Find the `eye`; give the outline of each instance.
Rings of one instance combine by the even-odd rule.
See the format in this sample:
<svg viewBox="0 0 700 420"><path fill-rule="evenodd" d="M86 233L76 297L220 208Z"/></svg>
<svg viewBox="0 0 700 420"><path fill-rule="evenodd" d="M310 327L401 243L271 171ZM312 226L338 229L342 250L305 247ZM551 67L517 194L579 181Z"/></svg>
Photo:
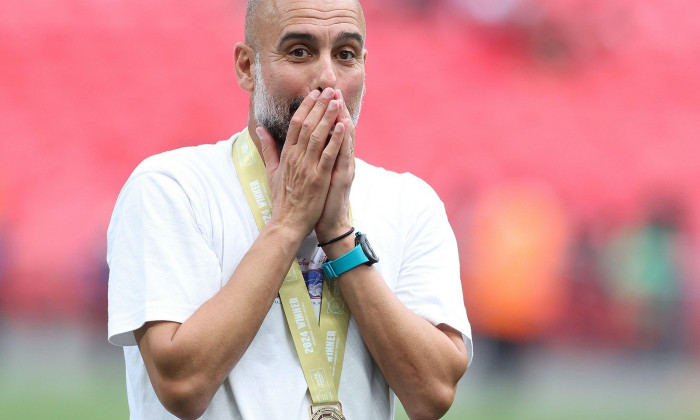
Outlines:
<svg viewBox="0 0 700 420"><path fill-rule="evenodd" d="M347 50L343 50L338 55L341 60L351 60L355 58L355 54L351 51Z"/></svg>
<svg viewBox="0 0 700 420"><path fill-rule="evenodd" d="M304 48L297 48L291 51L291 55L295 57L296 58L304 58L308 56L309 54L308 50L307 50Z"/></svg>

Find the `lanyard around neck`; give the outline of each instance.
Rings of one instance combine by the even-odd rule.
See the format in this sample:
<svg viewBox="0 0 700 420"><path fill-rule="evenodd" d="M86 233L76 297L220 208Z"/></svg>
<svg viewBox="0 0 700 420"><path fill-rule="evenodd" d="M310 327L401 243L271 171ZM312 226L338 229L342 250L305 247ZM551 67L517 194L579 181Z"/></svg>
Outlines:
<svg viewBox="0 0 700 420"><path fill-rule="evenodd" d="M320 322L317 322L309 295L298 263L295 258L279 291L279 295L287 322L303 370L313 404L338 403L338 391L344 356L350 312L340 292L336 279L324 279L321 306ZM272 200L264 163L246 128L234 142L232 153L234 165L259 231L272 219Z"/></svg>

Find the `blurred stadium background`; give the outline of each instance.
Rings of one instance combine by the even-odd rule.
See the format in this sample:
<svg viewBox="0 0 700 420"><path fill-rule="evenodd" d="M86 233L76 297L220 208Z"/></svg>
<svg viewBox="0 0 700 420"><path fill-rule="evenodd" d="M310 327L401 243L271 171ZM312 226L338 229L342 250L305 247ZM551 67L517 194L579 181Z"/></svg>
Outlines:
<svg viewBox="0 0 700 420"><path fill-rule="evenodd" d="M700 419L700 257L700 162L700 42L700 4L683 0L365 0L368 27L367 95L358 132L357 156L395 171L410 171L429 182L443 199L460 244L465 301L475 333L476 356L447 419ZM233 43L243 38L243 0L61 1L27 0L4 2L0 20L0 414L1 419L127 419L121 351L106 344L105 231L117 194L131 171L145 157L164 150L227 138L246 124L247 97L236 85L232 64Z"/></svg>

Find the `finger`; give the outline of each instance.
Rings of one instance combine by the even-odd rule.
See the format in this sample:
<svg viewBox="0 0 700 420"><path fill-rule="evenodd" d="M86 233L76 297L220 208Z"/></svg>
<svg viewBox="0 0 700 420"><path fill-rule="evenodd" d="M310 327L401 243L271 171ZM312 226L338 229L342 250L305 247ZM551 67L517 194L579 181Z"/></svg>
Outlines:
<svg viewBox="0 0 700 420"><path fill-rule="evenodd" d="M328 105L334 95L334 90L331 88L326 88L321 95L316 101L313 107L301 125L301 129L298 136L298 144L302 147L306 148L310 137L324 115Z"/></svg>
<svg viewBox="0 0 700 420"><path fill-rule="evenodd" d="M268 177L278 169L280 159L276 144L273 138L265 128L261 127L257 127L256 132L260 140L261 144L262 156L265 164Z"/></svg>
<svg viewBox="0 0 700 420"><path fill-rule="evenodd" d="M355 127L350 118L343 118L343 124L347 127L344 138L340 153L342 158L346 158L350 160L354 159L355 133Z"/></svg>
<svg viewBox="0 0 700 420"><path fill-rule="evenodd" d="M307 152L310 157L320 158L319 157L327 143L329 137L332 133L340 110L340 101L336 100L331 100L321 120L311 134L307 148Z"/></svg>
<svg viewBox="0 0 700 420"><path fill-rule="evenodd" d="M351 115L348 108L341 91L340 89L336 89L335 91L336 95L336 98L340 100L341 102L341 111L339 115L338 121L340 122L344 119L347 118L351 118Z"/></svg>
<svg viewBox="0 0 700 420"><path fill-rule="evenodd" d="M286 143L293 145L297 143L300 132L304 121L314 106L321 93L319 90L313 90L305 98L291 119L286 139Z"/></svg>
<svg viewBox="0 0 700 420"><path fill-rule="evenodd" d="M328 174L332 171L341 148L345 135L346 129L343 123L337 123L334 129L328 144L323 150L318 166L320 172Z"/></svg>

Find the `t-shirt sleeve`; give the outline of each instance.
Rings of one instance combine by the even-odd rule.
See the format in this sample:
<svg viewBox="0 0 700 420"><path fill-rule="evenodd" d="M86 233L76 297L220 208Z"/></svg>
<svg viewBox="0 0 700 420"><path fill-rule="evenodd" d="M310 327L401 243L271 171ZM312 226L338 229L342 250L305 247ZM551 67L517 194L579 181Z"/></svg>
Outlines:
<svg viewBox="0 0 700 420"><path fill-rule="evenodd" d="M471 329L464 304L460 275L459 258L456 240L447 218L444 205L433 190L422 181L416 179L417 183L411 189L414 200L407 225L408 231L404 247L402 263L394 293L408 308L434 325L445 324L461 332L468 350L470 363L472 358Z"/></svg>
<svg viewBox="0 0 700 420"><path fill-rule="evenodd" d="M218 259L202 233L188 196L178 181L169 174L154 172L144 172L133 175L121 191L109 226L107 260L110 268L108 296L108 336L111 343L117 345L136 345L133 332L146 322L159 320L183 323L205 301L215 294L221 287L221 271Z"/></svg>

